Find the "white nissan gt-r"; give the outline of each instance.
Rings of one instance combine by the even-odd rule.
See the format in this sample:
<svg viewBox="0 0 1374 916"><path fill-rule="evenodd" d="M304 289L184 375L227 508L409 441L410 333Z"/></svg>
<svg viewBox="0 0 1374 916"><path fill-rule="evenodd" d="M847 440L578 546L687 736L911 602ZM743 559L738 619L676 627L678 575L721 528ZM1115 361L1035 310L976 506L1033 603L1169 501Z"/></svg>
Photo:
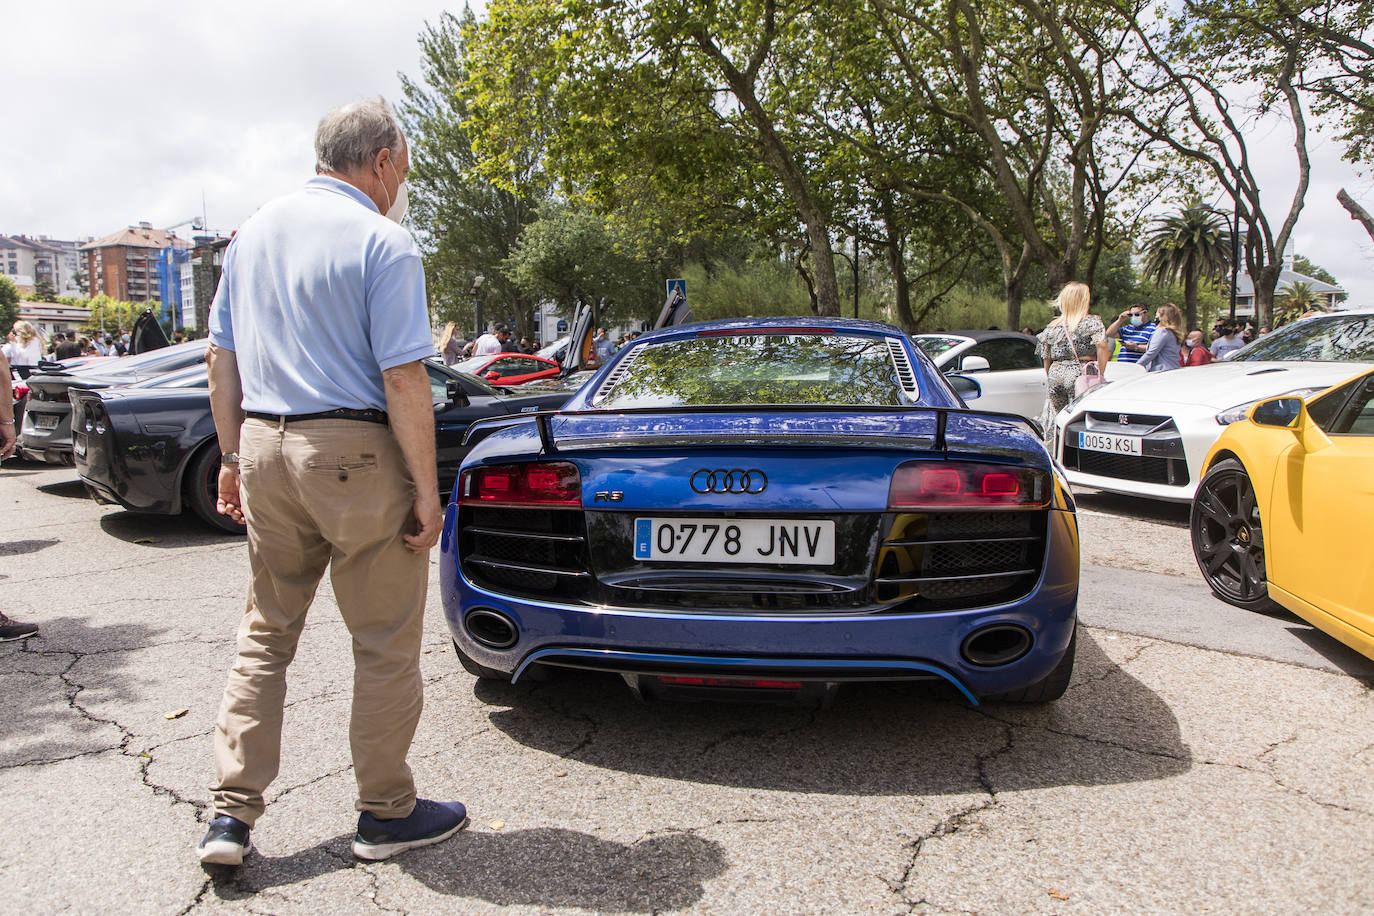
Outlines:
<svg viewBox="0 0 1374 916"><path fill-rule="evenodd" d="M1230 360L1146 375L1097 387L1059 413L1056 419L1055 455L1073 485L1178 502L1190 502L1197 487L1203 458L1226 426L1242 419L1255 402L1280 395L1310 396L1348 378L1362 367L1374 367L1374 309L1318 316L1285 326L1239 350Z"/></svg>

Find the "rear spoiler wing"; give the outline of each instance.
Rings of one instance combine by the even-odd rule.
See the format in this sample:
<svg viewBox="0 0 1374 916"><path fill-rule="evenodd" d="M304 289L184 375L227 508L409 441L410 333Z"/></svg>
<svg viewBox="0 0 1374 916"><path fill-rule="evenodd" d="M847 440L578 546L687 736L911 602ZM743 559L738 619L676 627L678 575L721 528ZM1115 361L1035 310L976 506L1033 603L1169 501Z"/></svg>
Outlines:
<svg viewBox="0 0 1374 916"><path fill-rule="evenodd" d="M485 418L475 421L468 427L464 437L464 445L471 444L474 430L492 431L533 420L537 428L542 451L548 455L559 451L548 420L555 417L626 415L736 413L760 413L760 405L690 405L692 406L537 411L513 416ZM858 414L907 412L933 412L937 420L933 448L947 453L946 429L950 413L1014 421L1024 426L1040 440L1044 435L1036 423L1019 414L958 408L919 406L881 406L847 405L825 408L829 411ZM777 413L802 413L817 410L816 405L769 405L766 411Z"/></svg>

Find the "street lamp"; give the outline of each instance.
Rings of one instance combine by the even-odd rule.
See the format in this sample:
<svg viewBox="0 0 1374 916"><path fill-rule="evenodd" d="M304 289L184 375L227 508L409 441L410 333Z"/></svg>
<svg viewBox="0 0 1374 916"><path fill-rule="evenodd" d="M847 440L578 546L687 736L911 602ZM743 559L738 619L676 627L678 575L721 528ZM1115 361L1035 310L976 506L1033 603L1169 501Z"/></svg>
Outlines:
<svg viewBox="0 0 1374 916"><path fill-rule="evenodd" d="M484 275L478 273L474 279L472 287L470 292L474 299L476 332L474 337L480 337L484 332L484 325L483 321L481 295L480 291L485 279Z"/></svg>

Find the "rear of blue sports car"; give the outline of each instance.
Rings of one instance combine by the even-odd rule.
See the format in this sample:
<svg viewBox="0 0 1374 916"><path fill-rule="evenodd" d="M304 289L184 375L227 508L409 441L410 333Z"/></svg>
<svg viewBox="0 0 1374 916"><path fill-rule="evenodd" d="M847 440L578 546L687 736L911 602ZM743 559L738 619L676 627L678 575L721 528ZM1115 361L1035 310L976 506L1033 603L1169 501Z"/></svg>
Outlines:
<svg viewBox="0 0 1374 916"><path fill-rule="evenodd" d="M441 562L444 609L461 660L478 675L517 679L535 664L617 672L642 693L805 694L851 681L932 679L950 683L968 698L1044 701L1061 695L1071 674L1078 581L1077 531L1071 501L1032 429L1020 418L967 411L899 330L866 322L799 323L795 320L695 324L643 337L593 378L558 414L500 429L472 449L447 512Z"/></svg>

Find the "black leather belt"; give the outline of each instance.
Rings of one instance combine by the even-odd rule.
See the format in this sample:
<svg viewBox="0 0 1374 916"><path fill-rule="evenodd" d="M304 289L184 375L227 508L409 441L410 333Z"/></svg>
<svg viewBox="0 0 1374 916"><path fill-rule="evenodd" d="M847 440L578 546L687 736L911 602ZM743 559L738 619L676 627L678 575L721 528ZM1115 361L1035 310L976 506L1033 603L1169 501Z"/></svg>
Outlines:
<svg viewBox="0 0 1374 916"><path fill-rule="evenodd" d="M281 415L249 411L245 412L246 417L276 423L289 423L313 420L338 419L347 419L388 425L388 413L375 409L360 409L340 408L333 410L308 414L290 415Z"/></svg>

